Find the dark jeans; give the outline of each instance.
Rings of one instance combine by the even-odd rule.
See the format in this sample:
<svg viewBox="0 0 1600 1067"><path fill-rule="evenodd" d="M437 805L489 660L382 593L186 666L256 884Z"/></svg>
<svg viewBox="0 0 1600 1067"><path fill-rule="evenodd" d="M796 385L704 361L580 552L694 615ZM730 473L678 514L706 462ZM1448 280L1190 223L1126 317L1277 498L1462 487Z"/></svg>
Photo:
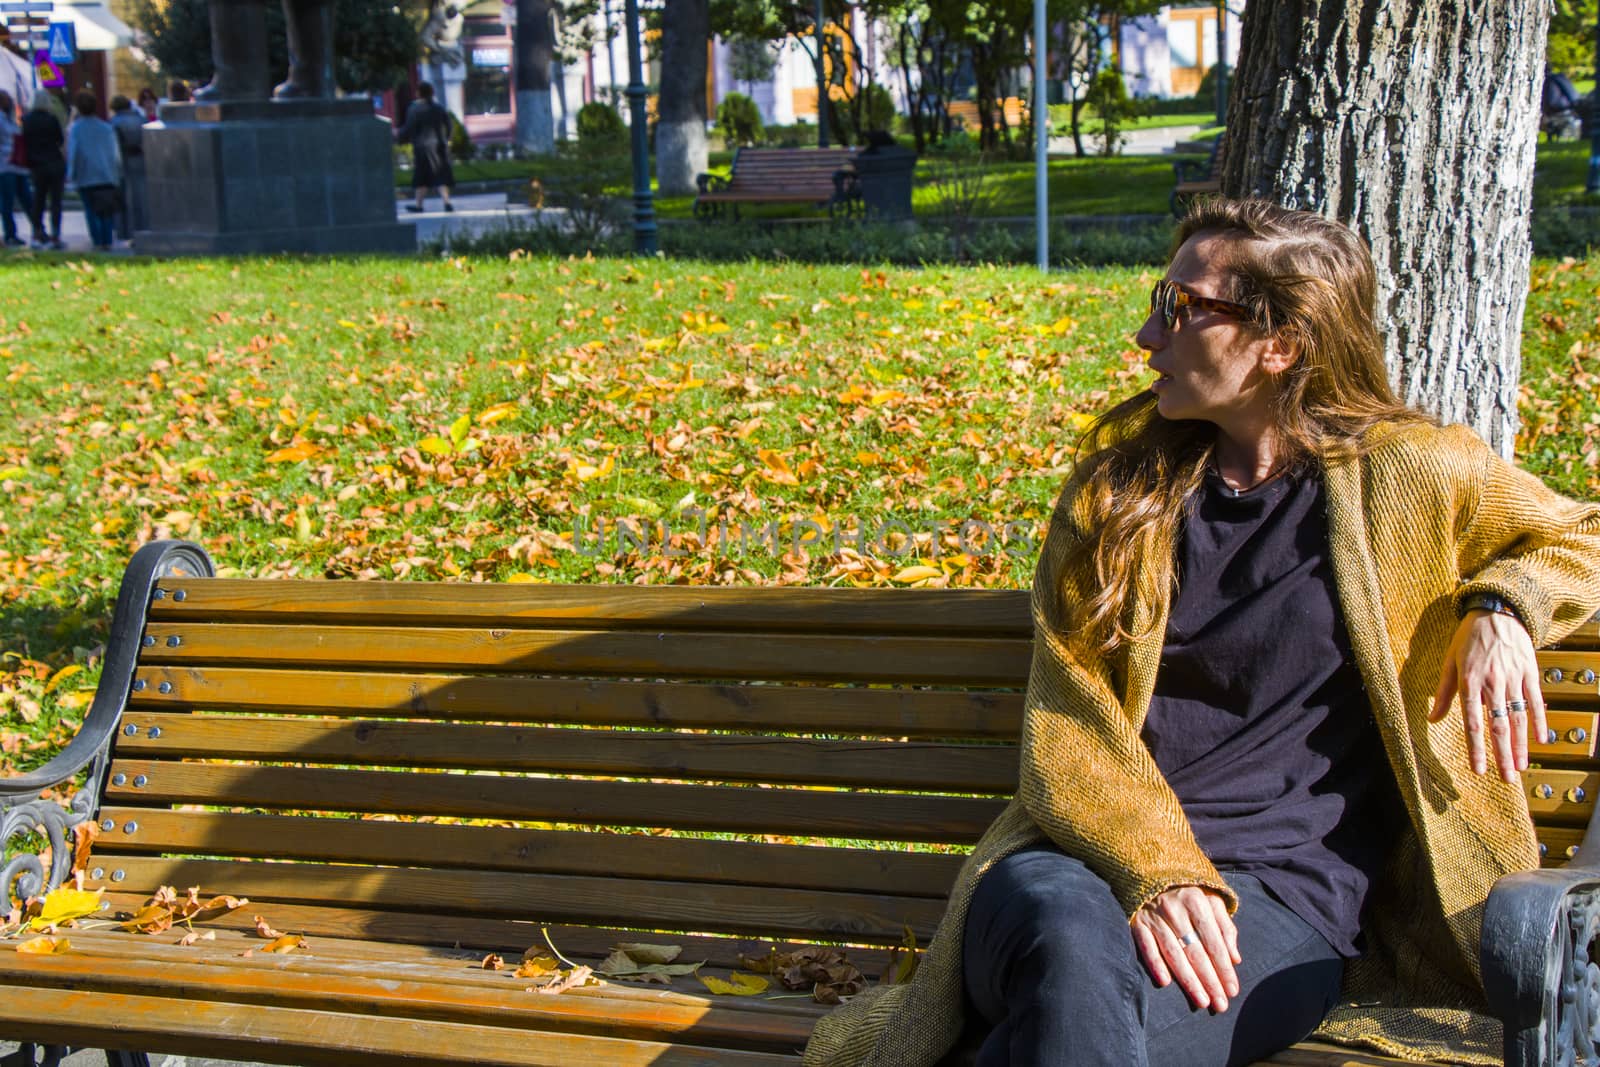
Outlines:
<svg viewBox="0 0 1600 1067"><path fill-rule="evenodd" d="M1251 1063L1299 1041L1312 1032L1339 997L1344 961L1320 934L1271 896L1255 877L1234 872L1223 876L1241 899L1235 919L1242 962L1236 969L1241 991L1223 1014L1195 1010L1176 982L1158 990L1138 957L1124 912L1107 885L1079 861L1048 847L1019 851L994 866L976 888L964 934L965 979L970 1008L994 1027L978 1052L978 1067L1117 1065L1121 1067L1208 1067Z"/></svg>
<svg viewBox="0 0 1600 1067"><path fill-rule="evenodd" d="M113 185L100 186L80 187L79 192L83 201L85 219L92 245L97 248L108 248L113 245L115 234L115 212L98 213L92 208L102 191L113 190Z"/></svg>
<svg viewBox="0 0 1600 1067"><path fill-rule="evenodd" d="M50 224L47 234L51 240L59 240L61 231L62 199L64 191L65 165L53 165L45 167L33 168L33 205L30 217L35 235L45 235L43 221L48 206Z"/></svg>
<svg viewBox="0 0 1600 1067"><path fill-rule="evenodd" d="M14 209L20 205L24 213L31 216L32 200L30 185L27 175L15 172L0 173L0 226L3 226L3 238L8 241L18 238L18 233L14 216Z"/></svg>

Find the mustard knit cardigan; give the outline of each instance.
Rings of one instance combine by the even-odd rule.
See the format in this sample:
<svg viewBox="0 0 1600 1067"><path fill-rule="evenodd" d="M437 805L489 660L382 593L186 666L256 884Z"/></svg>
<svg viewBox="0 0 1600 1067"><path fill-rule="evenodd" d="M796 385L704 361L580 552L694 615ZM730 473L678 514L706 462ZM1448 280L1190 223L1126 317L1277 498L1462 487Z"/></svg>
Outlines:
<svg viewBox="0 0 1600 1067"><path fill-rule="evenodd" d="M1408 1058L1500 1063L1501 1026L1485 1015L1478 961L1480 918L1490 887L1502 874L1537 866L1536 845L1522 788L1470 770L1459 713L1431 725L1427 720L1445 652L1457 625L1456 602L1470 591L1495 591L1516 607L1538 647L1560 639L1600 608L1600 506L1573 503L1502 461L1467 428L1414 425L1373 430L1364 456L1324 464L1330 550L1339 602L1362 679L1410 818L1367 907L1367 953L1346 967L1345 1003L1333 1010L1317 1036ZM929 950L910 984L872 989L818 1022L804 1053L806 1067L930 1067L955 1045L963 1029L961 934L975 883L995 862L1018 849L1047 840L1084 862L1107 882L1129 916L1168 887L1196 883L1235 898L1193 837L1185 815L1140 737L1163 642L1171 590L1172 544L1156 545L1142 564L1132 610L1136 633L1148 634L1108 661L1084 662L1060 638L1071 604L1091 587L1088 575L1065 570L1066 552L1085 526L1071 481L1055 509L1033 583L1034 652L1025 704L1018 792L966 861Z"/></svg>

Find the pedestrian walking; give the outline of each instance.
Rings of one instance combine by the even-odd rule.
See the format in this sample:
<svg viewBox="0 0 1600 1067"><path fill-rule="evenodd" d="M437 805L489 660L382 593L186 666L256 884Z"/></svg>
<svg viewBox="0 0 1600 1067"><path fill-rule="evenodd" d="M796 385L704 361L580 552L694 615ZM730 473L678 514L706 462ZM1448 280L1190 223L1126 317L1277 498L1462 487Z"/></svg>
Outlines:
<svg viewBox="0 0 1600 1067"><path fill-rule="evenodd" d="M418 85L418 99L409 106L404 123L396 135L398 142L412 144L414 165L412 179L416 202L405 207L408 212L417 213L422 211L425 197L430 189L437 189L443 201L445 212L455 211L450 199L450 188L455 184L450 156L451 120L448 111L434 100L434 90L430 83L424 82Z"/></svg>
<svg viewBox="0 0 1600 1067"><path fill-rule="evenodd" d="M143 154L142 139L145 120L143 112L133 106L125 96L113 96L110 107L112 112L111 124L115 132L123 166L123 177L121 189L122 205L116 216L116 232L119 239L130 240L135 232L148 228L147 213L145 160Z"/></svg>
<svg viewBox="0 0 1600 1067"><path fill-rule="evenodd" d="M113 247L116 215L122 199L120 189L123 177L123 167L116 131L111 124L97 115L98 100L92 91L80 90L73 99L77 115L70 127L67 137L67 178L77 190L82 201L91 241L96 250L108 251Z"/></svg>
<svg viewBox="0 0 1600 1067"><path fill-rule="evenodd" d="M61 239L61 217L66 167L64 151L65 133L54 109L56 99L48 90L40 89L34 95L31 108L21 121L21 134L33 188L32 207L30 216L33 232L32 246L36 249L51 248L59 250L66 248ZM47 210L49 221L48 231L44 223Z"/></svg>
<svg viewBox="0 0 1600 1067"><path fill-rule="evenodd" d="M3 244L8 247L20 247L25 243L18 233L14 216L14 209L20 206L27 216L32 217L32 197L24 145L20 137L21 130L17 121L15 100L7 93L0 91L0 223L3 227ZM34 238L38 239L38 230L34 229Z"/></svg>

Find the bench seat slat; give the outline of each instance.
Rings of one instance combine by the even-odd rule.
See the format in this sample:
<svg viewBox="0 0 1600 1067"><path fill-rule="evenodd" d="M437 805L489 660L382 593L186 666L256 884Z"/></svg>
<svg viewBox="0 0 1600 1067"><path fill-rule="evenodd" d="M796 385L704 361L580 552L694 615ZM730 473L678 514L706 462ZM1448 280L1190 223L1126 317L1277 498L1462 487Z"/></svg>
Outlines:
<svg viewBox="0 0 1600 1067"><path fill-rule="evenodd" d="M248 897L258 903L277 901L319 904L341 902L429 916L450 913L612 926L622 918L647 928L747 934L758 931L780 936L820 937L881 943L899 942L907 925L926 943L946 908L943 900L762 887L755 888L631 879L297 863L238 862L107 855L102 862L113 862L126 873L125 881L146 887L203 885L210 891Z"/></svg>
<svg viewBox="0 0 1600 1067"><path fill-rule="evenodd" d="M139 832L111 841L116 851L442 867L581 875L622 875L635 878L827 890L944 898L953 884L964 856L585 832L216 812L186 812L107 806L101 815L119 827L135 819Z"/></svg>
<svg viewBox="0 0 1600 1067"><path fill-rule="evenodd" d="M0 981L36 987L89 989L102 992L159 994L176 999L264 1004L280 1007L329 1010L643 1040L685 1039L696 1045L786 1052L803 1045L816 1015L790 1011L755 1012L719 1006L710 996L643 999L636 989L618 981L557 996L529 994L527 980L514 978L515 956L501 972L485 971L480 960L442 957L424 964L393 963L382 958L329 961L318 958L326 948L311 941L308 954L243 959L239 953L261 946L260 940L224 933L220 941L180 948L155 938L126 934L72 935L72 952L40 963L0 947ZM688 981L675 983L687 992Z"/></svg>
<svg viewBox="0 0 1600 1067"><path fill-rule="evenodd" d="M1015 746L856 741L750 735L715 735L360 720L267 719L239 716L157 714L145 716L145 729L119 745L119 753L134 757L175 757L571 773L796 784L857 785L883 789L930 789L945 792L1008 794L1014 792L1018 759Z"/></svg>
<svg viewBox="0 0 1600 1067"><path fill-rule="evenodd" d="M744 937L681 933L667 935L595 925L536 924L530 921L438 914L420 922L415 912L382 911L353 905L333 906L274 902L270 906L270 919L279 929L324 939L337 939L358 954L362 944L381 942L389 948L495 951L510 959L531 947L545 948L544 929L561 952L574 960L601 959L618 943L640 941L681 945L686 958L724 969L744 969L739 955L762 956L774 945L780 953L815 943ZM868 975L880 975L891 957L886 949L856 945L848 950L850 960ZM204 926L249 932L254 930L253 916L262 910L247 908L205 922ZM108 892L112 907L131 914L159 887L150 884L137 893Z"/></svg>
<svg viewBox="0 0 1600 1067"><path fill-rule="evenodd" d="M798 1057L776 1054L473 1025L225 1002L210 1002L116 993L12 986L0 1000L0 1029L18 1039L46 1043L226 1058L253 1061L269 1056L313 1067L340 1067L363 1060L477 1067L485 1063L538 1067L567 1067L575 1061L621 1067L797 1067Z"/></svg>
<svg viewBox="0 0 1600 1067"><path fill-rule="evenodd" d="M1032 642L1018 639L920 638L794 634L777 641L766 635L618 631L461 629L432 627L326 626L272 626L253 624L151 623L145 637L155 642L140 659L144 664L307 665L428 670L503 670L536 673L691 676L704 678L860 682L907 682L1010 686L1026 681Z"/></svg>
<svg viewBox="0 0 1600 1067"><path fill-rule="evenodd" d="M813 686L753 686L425 674L397 674L187 666L139 668L129 708L187 707L358 715L384 712L402 717L666 727L760 729L921 737L1016 738L1020 729L1023 693L915 689L818 688Z"/></svg>
<svg viewBox="0 0 1600 1067"><path fill-rule="evenodd" d="M117 760L111 770L127 780L106 786L107 802L125 804L189 804L501 819L615 826L647 826L689 830L960 843L973 843L1005 806L1003 801L950 796L516 777L490 774L445 774Z"/></svg>
<svg viewBox="0 0 1600 1067"><path fill-rule="evenodd" d="M958 603L943 590L882 590L786 588L782 597L772 597L769 590L732 587L697 587L690 598L683 587L526 585L411 582L349 582L210 578L203 580L164 579L157 584L162 596L150 603L151 620L324 621L410 620L434 625L603 629L607 626L752 632L882 633L1032 638L1027 592L1012 590L964 591Z"/></svg>

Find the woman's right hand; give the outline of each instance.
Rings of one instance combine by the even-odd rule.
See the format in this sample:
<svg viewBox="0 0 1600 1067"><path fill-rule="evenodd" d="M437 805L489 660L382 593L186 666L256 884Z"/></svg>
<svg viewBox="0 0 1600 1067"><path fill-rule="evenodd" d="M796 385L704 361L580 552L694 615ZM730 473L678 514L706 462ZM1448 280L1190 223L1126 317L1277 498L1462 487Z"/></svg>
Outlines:
<svg viewBox="0 0 1600 1067"><path fill-rule="evenodd" d="M1176 981L1197 1010L1207 1008L1219 1013L1227 1010L1229 997L1238 996L1240 986L1233 966L1241 962L1237 944L1237 932L1222 894L1200 886L1188 885L1168 889L1143 906L1133 917L1130 924L1138 952L1158 988Z"/></svg>

